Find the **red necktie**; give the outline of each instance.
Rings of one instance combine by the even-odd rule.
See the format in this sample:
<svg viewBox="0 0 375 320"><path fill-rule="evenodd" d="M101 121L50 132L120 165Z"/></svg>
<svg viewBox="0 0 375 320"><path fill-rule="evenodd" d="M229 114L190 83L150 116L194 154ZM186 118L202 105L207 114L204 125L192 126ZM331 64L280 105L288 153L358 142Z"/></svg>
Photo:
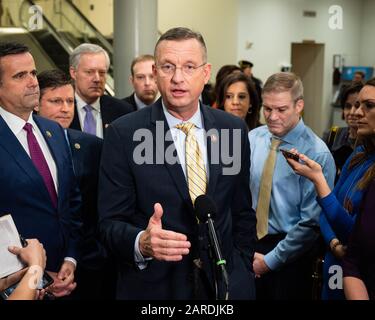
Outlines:
<svg viewBox="0 0 375 320"><path fill-rule="evenodd" d="M51 200L54 207L57 208L57 195L55 187L50 170L49 169L47 162L40 147L32 130L32 126L30 123L26 123L23 129L27 132L27 139L30 155L33 162L43 179L46 187L50 195Z"/></svg>

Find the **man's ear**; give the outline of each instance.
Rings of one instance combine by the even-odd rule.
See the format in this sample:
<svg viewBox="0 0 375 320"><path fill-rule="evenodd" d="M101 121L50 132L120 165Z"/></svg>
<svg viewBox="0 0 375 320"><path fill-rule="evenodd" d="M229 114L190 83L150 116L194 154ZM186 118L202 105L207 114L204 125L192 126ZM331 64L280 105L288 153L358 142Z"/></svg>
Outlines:
<svg viewBox="0 0 375 320"><path fill-rule="evenodd" d="M132 75L130 75L129 78L129 83L132 84L133 84L134 79Z"/></svg>
<svg viewBox="0 0 375 320"><path fill-rule="evenodd" d="M73 80L76 80L76 70L71 66L69 69L69 71L70 75Z"/></svg>
<svg viewBox="0 0 375 320"><path fill-rule="evenodd" d="M299 99L296 103L296 108L299 114L301 115L304 108L304 101L303 99Z"/></svg>
<svg viewBox="0 0 375 320"><path fill-rule="evenodd" d="M205 64L203 68L204 68L205 80L205 84L207 84L210 79L211 75L211 71L212 65L210 63L206 63L208 64Z"/></svg>

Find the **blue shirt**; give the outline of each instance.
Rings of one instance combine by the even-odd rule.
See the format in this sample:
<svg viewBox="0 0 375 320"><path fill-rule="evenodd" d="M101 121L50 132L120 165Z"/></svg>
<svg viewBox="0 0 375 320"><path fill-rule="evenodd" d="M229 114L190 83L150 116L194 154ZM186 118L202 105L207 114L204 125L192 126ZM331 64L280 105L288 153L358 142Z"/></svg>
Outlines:
<svg viewBox="0 0 375 320"><path fill-rule="evenodd" d="M313 183L308 179L294 173L281 152L277 151L277 155L273 177L269 216L269 225L268 234L286 233L286 237L270 252L264 256L266 265L273 271L296 259L309 250L317 238L317 234L311 226L317 226L319 222L319 216L321 209L316 199L317 195ZM302 119L296 126L283 137L277 137L282 140L279 148L287 149L296 148L299 152L304 154L321 165L323 169L323 173L330 187L333 187L335 175L335 167L334 160L326 144L309 128L305 126ZM262 126L249 132L249 136L251 151L250 184L253 207L256 211L262 171L270 149L272 135L267 126Z"/></svg>

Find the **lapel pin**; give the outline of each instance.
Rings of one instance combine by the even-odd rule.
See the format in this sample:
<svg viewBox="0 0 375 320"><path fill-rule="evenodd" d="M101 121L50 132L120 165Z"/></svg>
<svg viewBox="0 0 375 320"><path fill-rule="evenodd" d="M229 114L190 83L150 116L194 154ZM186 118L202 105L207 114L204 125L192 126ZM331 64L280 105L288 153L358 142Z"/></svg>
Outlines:
<svg viewBox="0 0 375 320"><path fill-rule="evenodd" d="M50 131L46 131L46 134L49 139L50 137L51 139L52 135Z"/></svg>
<svg viewBox="0 0 375 320"><path fill-rule="evenodd" d="M105 124L105 128L108 128L109 124Z"/></svg>
<svg viewBox="0 0 375 320"><path fill-rule="evenodd" d="M79 143L75 143L74 146L75 149L79 150L81 147Z"/></svg>

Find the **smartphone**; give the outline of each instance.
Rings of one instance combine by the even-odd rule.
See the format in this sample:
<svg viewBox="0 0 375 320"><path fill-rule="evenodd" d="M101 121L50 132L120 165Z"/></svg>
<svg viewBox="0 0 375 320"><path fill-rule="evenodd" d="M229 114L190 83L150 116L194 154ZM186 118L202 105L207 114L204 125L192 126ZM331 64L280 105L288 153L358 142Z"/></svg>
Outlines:
<svg viewBox="0 0 375 320"><path fill-rule="evenodd" d="M298 154L295 154L286 149L279 148L279 149L286 158L290 158L296 161L299 161L299 158Z"/></svg>
<svg viewBox="0 0 375 320"><path fill-rule="evenodd" d="M38 289L44 289L51 285L53 282L53 278L46 272L44 272L43 276L39 285L38 284ZM5 300L9 299L8 298L16 288L18 286L19 282L16 283L10 286L4 290L0 292L0 297L4 299Z"/></svg>

